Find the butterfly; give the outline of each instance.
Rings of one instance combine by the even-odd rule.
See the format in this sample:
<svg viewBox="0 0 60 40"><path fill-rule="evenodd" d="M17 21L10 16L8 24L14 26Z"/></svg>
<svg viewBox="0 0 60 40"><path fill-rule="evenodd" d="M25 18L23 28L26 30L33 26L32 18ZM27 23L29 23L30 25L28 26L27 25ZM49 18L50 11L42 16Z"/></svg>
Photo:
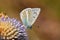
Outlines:
<svg viewBox="0 0 60 40"><path fill-rule="evenodd" d="M22 22L26 27L27 28L32 28L32 26L36 20L39 15L40 11L41 13L41 8L27 8L23 10L20 12L20 15Z"/></svg>

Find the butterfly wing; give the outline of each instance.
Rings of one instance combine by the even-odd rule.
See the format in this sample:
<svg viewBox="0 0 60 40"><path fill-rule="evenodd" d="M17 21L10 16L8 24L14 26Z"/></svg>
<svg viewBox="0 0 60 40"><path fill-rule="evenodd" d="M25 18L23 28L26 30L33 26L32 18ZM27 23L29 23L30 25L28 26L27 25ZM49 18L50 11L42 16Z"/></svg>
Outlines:
<svg viewBox="0 0 60 40"><path fill-rule="evenodd" d="M31 20L31 25L33 25L37 18L40 12L40 8L32 8L31 11L32 11L31 16L33 18L29 19Z"/></svg>
<svg viewBox="0 0 60 40"><path fill-rule="evenodd" d="M21 19L24 25L28 27L31 27L33 25L37 18L40 12L40 8L27 8L23 10L20 14Z"/></svg>
<svg viewBox="0 0 60 40"><path fill-rule="evenodd" d="M27 22L28 18L27 20L27 13L25 8L20 14L21 19L24 25L27 26L28 24L28 20Z"/></svg>

